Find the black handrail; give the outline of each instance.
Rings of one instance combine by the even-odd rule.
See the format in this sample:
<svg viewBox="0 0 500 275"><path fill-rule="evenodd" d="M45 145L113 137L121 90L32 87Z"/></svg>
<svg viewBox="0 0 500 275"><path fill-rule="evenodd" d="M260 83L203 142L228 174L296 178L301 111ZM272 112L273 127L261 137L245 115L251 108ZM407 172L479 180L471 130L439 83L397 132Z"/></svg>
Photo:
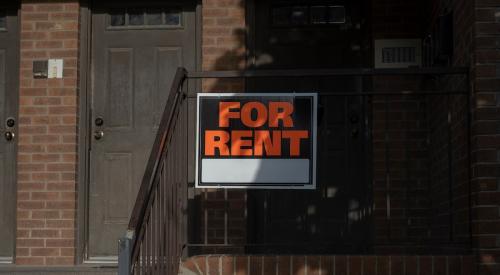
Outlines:
<svg viewBox="0 0 500 275"><path fill-rule="evenodd" d="M348 76L364 76L405 75L463 75L469 73L469 68L465 67L461 67L443 68L438 67L434 68L408 68L386 69L363 68L353 69L298 69L276 70L257 70L235 71L200 71L188 72L187 77L191 79L204 78L243 78L282 77L305 77Z"/></svg>
<svg viewBox="0 0 500 275"><path fill-rule="evenodd" d="M126 236L120 240L119 269L119 274L129 274L133 273L135 265L144 261L139 260L140 246L141 237L144 235L145 225L148 221L149 214L155 195L158 191L158 187L161 165L169 150L169 141L172 137L174 130L177 115L179 111L179 107L184 98L182 86L188 72L183 68L178 68L176 72L158 130L145 171L128 226ZM166 240L157 240L161 242Z"/></svg>
<svg viewBox="0 0 500 275"><path fill-rule="evenodd" d="M152 149L144 175L132 213L130 221L129 220L128 230L136 230L142 223L146 209L146 202L154 190L152 189L154 180L157 175L158 165L163 154L166 150L167 141L169 136L173 133L171 131L175 111L180 103L181 95L181 86L186 76L187 72L184 68L178 68L176 72L165 108L162 117L156 137L152 147Z"/></svg>

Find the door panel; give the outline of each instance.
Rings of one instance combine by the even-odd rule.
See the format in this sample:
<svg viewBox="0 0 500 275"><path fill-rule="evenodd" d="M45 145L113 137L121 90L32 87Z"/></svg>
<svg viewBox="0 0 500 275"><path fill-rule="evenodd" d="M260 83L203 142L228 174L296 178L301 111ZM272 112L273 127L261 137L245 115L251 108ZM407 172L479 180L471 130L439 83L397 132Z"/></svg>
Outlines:
<svg viewBox="0 0 500 275"><path fill-rule="evenodd" d="M183 66L190 70L195 70L195 5L184 2L180 5L169 3L167 7L157 3L146 2L140 5L136 4L132 7L122 3L117 8L97 2L92 8L92 35L93 39L92 52L92 104L90 157L89 224L88 256L95 259L113 257L117 252L117 241L125 232L160 120L161 115L169 93L171 84L177 67ZM102 119L102 123L95 119Z"/></svg>
<svg viewBox="0 0 500 275"><path fill-rule="evenodd" d="M3 239L0 242L0 262L12 260L15 237L14 231L15 225L15 201L16 159L16 142L15 135L10 141L7 136L9 133L16 134L17 130L17 125L11 127L7 123L8 118L13 119L16 125L17 123L18 81L19 76L18 67L18 38L17 7L7 7L0 4L0 235Z"/></svg>
<svg viewBox="0 0 500 275"><path fill-rule="evenodd" d="M369 203L367 196L369 185L365 168L365 112L363 98L354 94L363 90L363 80L358 77L342 77L298 78L281 78L273 81L263 80L247 81L247 90L253 92L319 92L319 102L317 178L317 189L310 191L299 190L275 191L251 191L250 200L253 219L249 229L256 243L278 244L254 250L258 252L279 253L354 253L366 251L370 237L370 230L368 213ZM278 0L271 1L255 0L254 53L254 69L299 69L350 68L363 67L364 55L362 48L361 1L344 1L340 0L329 2L312 0L305 2ZM345 5L348 16L345 24L314 24L309 21L312 15L306 13L320 7L326 7L330 5ZM273 24L277 19L288 23L277 26ZM285 19L283 14L288 14L296 19ZM354 96L344 96L350 92ZM305 21L299 21L302 15Z"/></svg>

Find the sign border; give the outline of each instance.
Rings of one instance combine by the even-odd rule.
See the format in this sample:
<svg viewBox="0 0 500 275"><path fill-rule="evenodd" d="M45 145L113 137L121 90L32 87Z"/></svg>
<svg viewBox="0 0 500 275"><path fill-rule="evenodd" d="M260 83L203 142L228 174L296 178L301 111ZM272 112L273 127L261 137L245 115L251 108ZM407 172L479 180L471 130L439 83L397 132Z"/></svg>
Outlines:
<svg viewBox="0 0 500 275"><path fill-rule="evenodd" d="M195 188L220 189L254 189L281 190L285 189L308 190L316 190L316 185L317 145L317 117L318 93L279 93L273 92L275 93L197 93L196 102L196 133L195 138L196 142L195 153ZM221 184L217 185L201 186L199 184L199 166L200 154L199 150L200 128L200 114L199 110L200 106L200 97L233 97L231 96L246 97L254 97L299 96L311 97L313 106L312 107L313 118L312 123L312 140L313 144L312 159L312 184L294 184L286 185L282 184L278 186L266 184L258 185L227 185Z"/></svg>

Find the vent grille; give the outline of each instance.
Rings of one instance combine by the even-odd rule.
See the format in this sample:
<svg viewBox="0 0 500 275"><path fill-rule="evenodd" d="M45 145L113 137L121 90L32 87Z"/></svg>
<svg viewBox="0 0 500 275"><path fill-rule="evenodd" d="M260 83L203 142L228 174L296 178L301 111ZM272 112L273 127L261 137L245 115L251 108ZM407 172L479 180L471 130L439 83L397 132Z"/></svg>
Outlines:
<svg viewBox="0 0 500 275"><path fill-rule="evenodd" d="M416 48L414 47L386 47L382 49L382 63L415 63L416 59Z"/></svg>
<svg viewBox="0 0 500 275"><path fill-rule="evenodd" d="M422 62L422 44L420 39L376 39L374 45L374 62L375 68L404 68L417 66L421 66Z"/></svg>

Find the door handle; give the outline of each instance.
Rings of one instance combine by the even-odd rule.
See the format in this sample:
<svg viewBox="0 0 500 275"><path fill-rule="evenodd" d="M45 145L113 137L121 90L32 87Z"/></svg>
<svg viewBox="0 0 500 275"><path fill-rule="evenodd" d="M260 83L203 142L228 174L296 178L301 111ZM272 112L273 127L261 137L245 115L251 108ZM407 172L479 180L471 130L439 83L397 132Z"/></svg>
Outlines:
<svg viewBox="0 0 500 275"><path fill-rule="evenodd" d="M12 132L9 131L5 132L4 136L7 141L11 141L15 138L15 134Z"/></svg>
<svg viewBox="0 0 500 275"><path fill-rule="evenodd" d="M99 140L103 138L104 136L104 132L101 130L97 131L95 131L94 134L94 138L97 140Z"/></svg>

